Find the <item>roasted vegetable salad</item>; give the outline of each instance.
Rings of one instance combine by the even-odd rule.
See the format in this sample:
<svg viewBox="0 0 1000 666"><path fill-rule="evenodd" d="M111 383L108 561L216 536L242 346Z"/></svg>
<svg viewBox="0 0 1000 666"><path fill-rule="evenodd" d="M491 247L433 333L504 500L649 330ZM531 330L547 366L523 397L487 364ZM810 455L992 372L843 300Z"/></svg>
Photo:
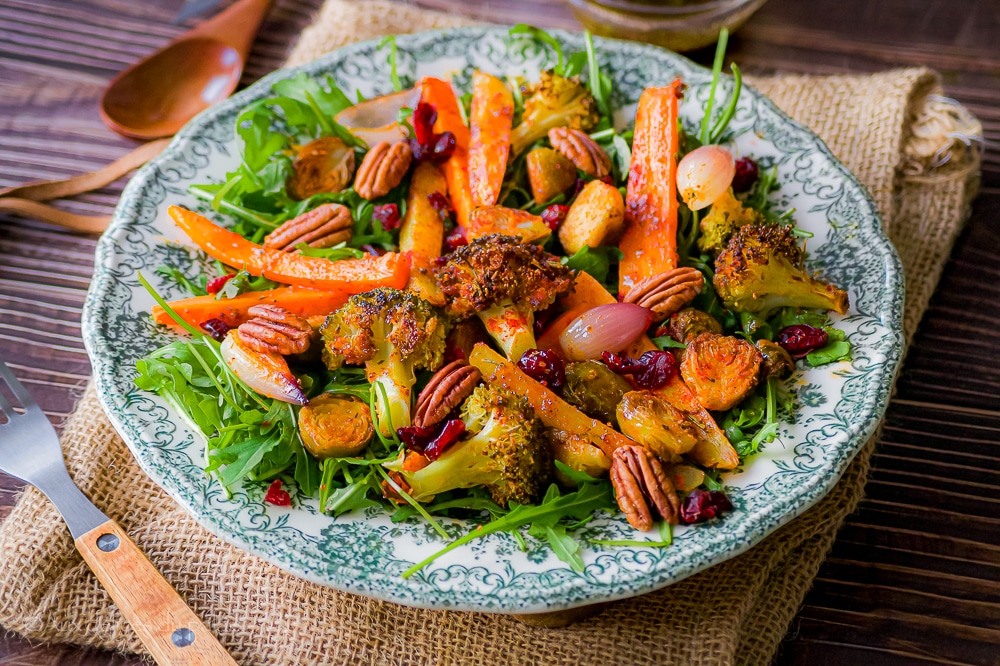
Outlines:
<svg viewBox="0 0 1000 666"><path fill-rule="evenodd" d="M601 545L669 546L672 525L712 520L733 508L722 473L737 468L778 436L779 416L796 408L783 384L799 363L815 365L850 359L850 344L827 316L848 311L847 293L808 271L793 211L777 211L771 196L777 173L733 152L727 130L740 96L740 70L732 65L735 86L727 96L718 89L727 34L720 37L709 101L696 128L679 121L685 82L645 89L632 121L616 127L611 106L613 81L602 71L589 34L584 52L568 54L546 33L523 24L511 30L510 40L537 40L550 51L552 65L534 81L475 71L466 91L432 77L405 86L396 71L394 41L384 43L396 93L370 99L348 96L331 76L319 81L302 75L273 84L273 96L251 104L236 119L242 160L223 182L192 186L191 192L230 224L223 228L197 212L172 205L170 217L217 266L216 273L189 276L165 267L162 276L189 289L191 297L167 303L143 280L157 302L152 318L181 335L138 362L137 386L160 395L206 440L206 470L228 491L240 484L262 484L266 501L284 506L317 497L320 511L334 516L381 503L396 521L425 520L445 539L441 518L465 518L480 525L405 573L411 575L444 552L495 531L548 542L557 556L579 572L584 565L574 531L599 513L621 511L635 528L660 533Z"/></svg>

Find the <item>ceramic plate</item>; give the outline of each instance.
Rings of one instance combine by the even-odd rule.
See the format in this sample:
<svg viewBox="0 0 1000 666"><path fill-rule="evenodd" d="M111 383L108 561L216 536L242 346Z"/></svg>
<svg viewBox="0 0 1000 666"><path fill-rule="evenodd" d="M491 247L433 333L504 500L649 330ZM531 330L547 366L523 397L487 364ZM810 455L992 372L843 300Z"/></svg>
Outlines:
<svg viewBox="0 0 1000 666"><path fill-rule="evenodd" d="M271 83L303 71L315 76L331 73L343 89L371 96L391 92L386 50L369 41L345 47L309 64L279 71L197 117L178 134L165 152L137 173L125 190L110 227L98 246L95 275L84 310L83 330L104 407L143 469L208 530L296 575L337 589L415 606L503 612L541 612L631 596L658 589L743 552L823 498L874 431L885 410L901 355L902 274L897 256L883 232L876 208L865 190L815 135L791 120L755 90L745 88L732 126L736 153L753 156L765 167L778 166L780 188L774 195L782 209L794 209L800 226L816 235L809 241L810 267L850 292L851 312L835 319L852 343L853 361L798 371L788 383L800 405L794 416L785 414L779 438L740 470L724 477L736 509L720 521L676 530L674 545L663 549L584 546L585 571L578 574L559 561L544 543L528 538L528 551L522 552L510 535L496 534L453 552L407 580L399 573L445 544L425 523L393 524L379 507L334 518L319 514L312 499L288 509L263 504L261 487L248 487L230 497L203 473L204 444L162 400L133 386L135 361L171 337L150 323L152 301L136 281L139 270L169 299L185 295L154 270L168 264L193 277L203 262L166 215L171 203L201 210L225 224L186 191L190 184L221 181L239 158L233 123L240 108L269 94ZM526 40L510 45L505 28L464 28L399 37L399 72L414 81L423 75L451 76L459 88L467 87L473 69L534 78L549 56L539 45ZM667 84L679 75L689 86L680 112L690 128L699 120L712 74L676 54L638 43L596 39L601 65L615 82L614 104L620 126L629 124L643 87ZM621 516L602 515L581 530L583 539L622 540L640 538ZM555 32L567 50L584 50L581 35ZM456 537L469 528L459 520L443 521Z"/></svg>

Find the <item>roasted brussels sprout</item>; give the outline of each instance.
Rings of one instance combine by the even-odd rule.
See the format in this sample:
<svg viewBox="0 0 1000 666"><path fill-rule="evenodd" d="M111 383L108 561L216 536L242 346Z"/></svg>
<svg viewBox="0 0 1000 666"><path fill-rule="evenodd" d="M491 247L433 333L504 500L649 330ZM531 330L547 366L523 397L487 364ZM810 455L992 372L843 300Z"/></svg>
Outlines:
<svg viewBox="0 0 1000 666"><path fill-rule="evenodd" d="M683 354L680 370L685 383L693 390L701 405L709 410L727 410L742 401L757 386L762 356L755 346L744 339L705 333L688 342Z"/></svg>
<svg viewBox="0 0 1000 666"><path fill-rule="evenodd" d="M718 335L723 332L723 327L715 318L704 312L689 307L681 310L671 316L666 324L668 334L674 339L685 344L703 333L712 333Z"/></svg>
<svg viewBox="0 0 1000 666"><path fill-rule="evenodd" d="M785 379L794 371L795 364L789 353L776 343L765 339L756 341L756 346L762 357L762 361L760 369L760 380L765 381L770 378Z"/></svg>
<svg viewBox="0 0 1000 666"><path fill-rule="evenodd" d="M298 422L300 434L306 450L316 458L321 459L352 456L363 450L374 434L374 427L368 405L355 397L325 393L312 399L309 404L300 410Z"/></svg>
<svg viewBox="0 0 1000 666"><path fill-rule="evenodd" d="M336 137L327 136L320 138L300 147L293 165L293 172L287 183L290 196L298 201L320 193L337 192L350 185L355 169L355 150Z"/></svg>
<svg viewBox="0 0 1000 666"><path fill-rule="evenodd" d="M526 166L531 190L536 204L543 204L559 194L564 193L575 185L577 178L577 172L574 164L558 152L550 148L538 147L529 152L526 157Z"/></svg>
<svg viewBox="0 0 1000 666"><path fill-rule="evenodd" d="M699 428L682 413L665 400L649 391L632 391L625 394L616 409L621 432L652 452L662 460L668 462L689 451L697 444L699 436Z"/></svg>
<svg viewBox="0 0 1000 666"><path fill-rule="evenodd" d="M586 438L559 430L551 429L546 431L550 442L553 459L562 463L574 470L583 472L597 478L606 475L611 466L611 460L603 451ZM564 485L573 486L576 485L556 469L556 478Z"/></svg>
<svg viewBox="0 0 1000 666"><path fill-rule="evenodd" d="M591 360L568 364L566 371L566 380L562 398L589 416L618 427L616 408L623 395L633 389L627 380L613 372L601 362Z"/></svg>

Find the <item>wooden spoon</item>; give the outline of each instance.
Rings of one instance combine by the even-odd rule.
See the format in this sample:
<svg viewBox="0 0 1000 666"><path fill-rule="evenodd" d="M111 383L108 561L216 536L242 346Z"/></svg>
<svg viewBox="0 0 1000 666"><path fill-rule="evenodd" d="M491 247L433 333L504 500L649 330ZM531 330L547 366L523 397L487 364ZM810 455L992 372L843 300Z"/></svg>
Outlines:
<svg viewBox="0 0 1000 666"><path fill-rule="evenodd" d="M256 33L273 0L239 0L215 17L183 35L162 49L120 73L110 84L101 99L100 110L102 120L114 131L132 138L149 139L173 135L194 115L231 94L238 83Z"/></svg>

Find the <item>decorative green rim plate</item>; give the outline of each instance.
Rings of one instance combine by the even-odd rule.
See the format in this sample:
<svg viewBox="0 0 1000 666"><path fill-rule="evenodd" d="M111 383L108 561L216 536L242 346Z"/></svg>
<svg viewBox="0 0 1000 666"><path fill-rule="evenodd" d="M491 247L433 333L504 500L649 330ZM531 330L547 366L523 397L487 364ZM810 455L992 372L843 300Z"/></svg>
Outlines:
<svg viewBox="0 0 1000 666"><path fill-rule="evenodd" d="M875 205L861 185L814 134L790 119L756 91L745 88L732 127L736 153L752 155L765 167L777 164L781 188L776 193L781 208L795 210L800 226L816 235L809 243L810 267L850 292L851 311L836 321L853 345L853 361L799 371L788 382L800 405L794 416L785 413L780 437L740 470L724 477L736 509L722 520L677 530L669 548L584 546L585 571L578 574L559 561L544 544L528 537L528 551L522 552L509 534L496 534L456 550L407 580L399 574L444 544L425 523L393 524L379 507L334 518L318 513L315 501L303 497L290 509L263 504L261 487L247 487L230 497L203 472L204 444L162 400L133 386L135 361L172 337L149 320L152 301L137 282L139 270L169 299L184 295L154 271L166 263L193 277L204 262L166 215L170 204L205 210L187 191L188 184L220 181L239 159L233 124L241 107L268 95L272 83L304 71L312 75L332 74L343 89L371 96L391 92L386 50L373 41L347 46L306 65L275 72L241 93L199 115L178 134L163 154L139 171L126 188L109 229L99 242L94 276L83 314L83 331L103 405L144 471L212 533L298 576L342 590L414 606L519 613L548 611L632 596L658 589L743 552L820 500L838 480L847 465L874 432L885 411L902 354L903 277L897 255L885 235ZM473 69L534 77L550 56L539 44L525 39L511 44L503 28L463 28L398 37L400 74L413 80L425 75L451 76L458 87L468 86ZM615 80L614 104L620 125L630 124L641 90L682 77L689 87L680 114L693 129L707 96L710 72L673 53L638 43L596 39L601 67ZM602 515L580 530L582 540L641 539L621 516ZM582 35L554 32L567 49L583 50ZM469 528L459 520L444 521L456 538Z"/></svg>

